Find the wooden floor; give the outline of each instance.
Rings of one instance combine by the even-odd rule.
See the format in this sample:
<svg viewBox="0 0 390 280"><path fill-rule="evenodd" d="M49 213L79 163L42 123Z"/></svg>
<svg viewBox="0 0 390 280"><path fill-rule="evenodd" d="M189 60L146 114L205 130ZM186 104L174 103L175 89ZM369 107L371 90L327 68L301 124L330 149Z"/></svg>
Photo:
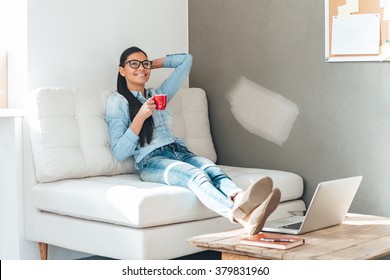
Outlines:
<svg viewBox="0 0 390 280"><path fill-rule="evenodd" d="M175 260L221 260L221 252L220 252L208 250L206 251L205 251L190 255L174 259Z"/></svg>
<svg viewBox="0 0 390 280"><path fill-rule="evenodd" d="M189 255L186 256L173 259L174 260L221 260L221 253L216 251L207 250L201 252ZM105 257L97 256L90 256L92 257L88 257L80 259L81 260L113 260L113 259Z"/></svg>

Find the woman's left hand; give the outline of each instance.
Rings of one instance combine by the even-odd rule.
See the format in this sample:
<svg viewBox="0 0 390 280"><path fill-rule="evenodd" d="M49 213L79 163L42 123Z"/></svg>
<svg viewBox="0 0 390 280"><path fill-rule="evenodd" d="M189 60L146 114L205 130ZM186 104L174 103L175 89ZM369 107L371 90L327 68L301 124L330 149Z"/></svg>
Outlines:
<svg viewBox="0 0 390 280"><path fill-rule="evenodd" d="M145 120L152 115L153 112L156 108L155 102L153 97L152 97L148 99L147 100L141 107L138 113L136 114L140 117L144 120Z"/></svg>

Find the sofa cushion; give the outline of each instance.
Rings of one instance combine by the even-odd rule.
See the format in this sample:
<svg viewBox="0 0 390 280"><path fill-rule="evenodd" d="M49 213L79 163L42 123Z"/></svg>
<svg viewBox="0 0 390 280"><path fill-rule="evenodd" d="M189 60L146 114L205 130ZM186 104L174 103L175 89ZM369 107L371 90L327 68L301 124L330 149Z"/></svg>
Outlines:
<svg viewBox="0 0 390 280"><path fill-rule="evenodd" d="M134 172L132 159L120 162L115 159L110 151L108 128L104 119L105 111L105 99L113 92L100 90L69 89L53 88L40 88L31 93L29 104L30 109L28 117L30 125L31 140L37 179L41 182L47 182L70 178L76 178L101 175L111 175Z"/></svg>
<svg viewBox="0 0 390 280"><path fill-rule="evenodd" d="M177 137L184 139L189 149L196 154L207 158L216 163L217 157L210 130L207 100L205 90L198 88L181 88L168 105L173 115L173 131Z"/></svg>
<svg viewBox="0 0 390 280"><path fill-rule="evenodd" d="M125 174L114 176L103 176L78 179L72 179L55 182L39 184L33 187L33 201L37 208L44 211L81 218L141 228L204 219L219 216L204 206L190 190L184 188L140 181L137 174ZM303 184L301 177L289 172L222 166L233 180L245 190L253 181L266 176L271 176L276 186L280 187L282 194L282 201L291 201L302 196ZM299 209L294 210L304 211L304 202L298 203Z"/></svg>
<svg viewBox="0 0 390 280"><path fill-rule="evenodd" d="M49 182L58 180L108 175L114 175L135 172L133 158L120 162L115 159L110 149L108 127L104 119L106 98L114 92L107 90L92 90L68 88L41 88L34 91L30 96L29 105L30 109L29 116L31 140L37 179L41 182ZM173 128L178 137L183 137L190 149L198 154L209 158L215 162L216 155L211 136L208 117L206 93L201 89L193 88L190 89L181 89L170 103L169 107L174 115Z"/></svg>
<svg viewBox="0 0 390 280"><path fill-rule="evenodd" d="M225 171L232 180L239 186L243 188L256 181L266 176L272 177L274 187L280 189L282 194L281 201L287 201L294 200L299 198L303 195L304 187L303 178L294 173L276 170L261 169L255 168L237 167L231 166L219 165L220 168Z"/></svg>

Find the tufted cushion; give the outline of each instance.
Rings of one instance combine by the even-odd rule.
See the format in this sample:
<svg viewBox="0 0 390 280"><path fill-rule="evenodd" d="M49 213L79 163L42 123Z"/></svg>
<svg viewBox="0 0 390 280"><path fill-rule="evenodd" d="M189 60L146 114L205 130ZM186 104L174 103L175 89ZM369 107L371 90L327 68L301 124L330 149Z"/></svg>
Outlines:
<svg viewBox="0 0 390 280"><path fill-rule="evenodd" d="M108 128L104 119L105 109L105 99L113 92L100 90L69 89L53 88L41 88L34 91L31 96L29 117L31 138L37 179L41 182L47 182L64 179L103 175L111 175L134 172L132 159L121 162L116 161L110 150Z"/></svg>
<svg viewBox="0 0 390 280"><path fill-rule="evenodd" d="M109 142L108 127L104 119L106 98L114 92L107 90L94 90L63 88L40 88L31 93L29 104L30 108L29 117L31 138L37 179L41 182L48 182L65 179L105 175L113 175L135 172L132 158L122 162L118 162L111 153ZM178 137L184 138L191 150L200 155L216 160L216 155L211 137L208 116L206 95L202 89L181 89L170 103L169 107L174 115L173 127Z"/></svg>
<svg viewBox="0 0 390 280"><path fill-rule="evenodd" d="M196 154L207 158L216 163L217 157L210 131L210 127L208 113L208 105L205 90L198 88L181 88L169 104L169 108L173 114L173 129L177 137L184 139L189 149Z"/></svg>

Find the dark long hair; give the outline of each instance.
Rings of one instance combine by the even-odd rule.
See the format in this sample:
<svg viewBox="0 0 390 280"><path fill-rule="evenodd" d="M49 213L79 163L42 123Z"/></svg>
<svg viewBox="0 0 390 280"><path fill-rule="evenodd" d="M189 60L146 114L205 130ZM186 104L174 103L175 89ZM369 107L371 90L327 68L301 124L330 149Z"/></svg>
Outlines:
<svg viewBox="0 0 390 280"><path fill-rule="evenodd" d="M129 112L130 120L132 121L140 109L143 104L131 93L127 86L126 79L118 72L117 83L117 90L120 94L124 96L128 102L129 108ZM146 119L141 130L139 135L140 139L140 145L141 147L145 145L145 142L150 143L152 139L153 134L154 124L152 116ZM130 47L123 52L120 58L120 62L119 66L124 67L124 62L125 63L129 55L135 53L140 52L147 56L146 53L137 47Z"/></svg>

